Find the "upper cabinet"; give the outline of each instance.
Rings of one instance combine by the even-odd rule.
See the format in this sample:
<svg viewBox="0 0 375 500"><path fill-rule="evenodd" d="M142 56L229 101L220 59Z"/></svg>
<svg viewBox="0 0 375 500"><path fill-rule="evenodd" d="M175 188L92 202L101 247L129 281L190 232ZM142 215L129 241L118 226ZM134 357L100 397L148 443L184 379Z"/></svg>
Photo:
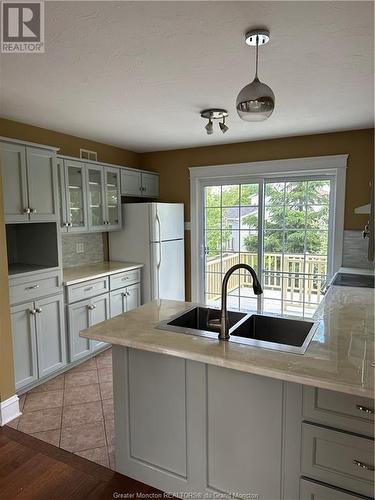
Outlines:
<svg viewBox="0 0 375 500"><path fill-rule="evenodd" d="M56 155L55 150L27 146L16 143L2 143L1 147L4 202L5 219L6 223L29 222L41 222L56 221L58 217L57 179Z"/></svg>
<svg viewBox="0 0 375 500"><path fill-rule="evenodd" d="M157 174L151 173L128 169L121 169L121 195L125 196L136 197L159 198L159 175Z"/></svg>
<svg viewBox="0 0 375 500"><path fill-rule="evenodd" d="M59 179L60 213L60 224L62 232L103 232L121 229L121 205L120 182L120 169L92 162L85 162L68 158L58 157Z"/></svg>
<svg viewBox="0 0 375 500"><path fill-rule="evenodd" d="M84 232L88 230L86 176L86 172L85 165L80 162L72 160L66 160L58 159L60 206L60 225L63 231L68 232Z"/></svg>

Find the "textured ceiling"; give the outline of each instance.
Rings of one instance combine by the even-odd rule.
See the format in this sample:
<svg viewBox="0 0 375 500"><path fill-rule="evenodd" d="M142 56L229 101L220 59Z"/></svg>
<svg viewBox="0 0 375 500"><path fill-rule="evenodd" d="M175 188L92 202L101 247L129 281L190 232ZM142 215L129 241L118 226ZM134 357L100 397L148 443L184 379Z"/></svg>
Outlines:
<svg viewBox="0 0 375 500"><path fill-rule="evenodd" d="M37 55L1 54L1 116L119 146L136 151L149 151L350 129L372 127L373 123L374 48L373 3L360 1L234 2L49 2L45 3L46 53ZM248 123L240 120L235 110L235 99L240 89L252 80L254 68L254 48L245 45L243 35L249 27L266 26L271 32L271 42L260 50L260 79L272 87L276 97L276 109L269 120L261 123ZM217 129L212 137L206 135L198 111L208 107L223 107L229 110L229 131L224 135Z"/></svg>

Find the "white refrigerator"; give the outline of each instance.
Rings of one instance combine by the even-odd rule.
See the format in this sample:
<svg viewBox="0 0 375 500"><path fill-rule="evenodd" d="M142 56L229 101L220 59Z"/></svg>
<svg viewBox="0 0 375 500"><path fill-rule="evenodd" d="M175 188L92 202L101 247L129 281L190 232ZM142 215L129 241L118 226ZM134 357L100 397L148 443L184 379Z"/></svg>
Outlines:
<svg viewBox="0 0 375 500"><path fill-rule="evenodd" d="M177 203L127 203L122 205L122 223L123 227L121 231L109 233L109 252L110 260L135 262L144 264L142 276L142 304L155 299L164 299L185 300L184 240L184 205Z"/></svg>

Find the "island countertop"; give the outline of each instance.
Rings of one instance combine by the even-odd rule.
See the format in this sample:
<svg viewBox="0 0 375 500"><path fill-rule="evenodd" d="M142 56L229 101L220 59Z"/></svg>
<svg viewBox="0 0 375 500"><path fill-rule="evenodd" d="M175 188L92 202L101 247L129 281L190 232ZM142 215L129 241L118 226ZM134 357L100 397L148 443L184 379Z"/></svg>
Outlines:
<svg viewBox="0 0 375 500"><path fill-rule="evenodd" d="M165 300L153 301L127 313L101 323L82 331L81 336L122 346L169 355L282 380L365 397L374 398L374 289L331 286L313 318L321 323L304 354L293 354L179 333L156 329L160 322L191 308L194 303Z"/></svg>
<svg viewBox="0 0 375 500"><path fill-rule="evenodd" d="M76 266L63 269L63 285L70 285L97 278L124 271L128 271L143 267L143 264L129 262L109 261L104 261L98 263Z"/></svg>

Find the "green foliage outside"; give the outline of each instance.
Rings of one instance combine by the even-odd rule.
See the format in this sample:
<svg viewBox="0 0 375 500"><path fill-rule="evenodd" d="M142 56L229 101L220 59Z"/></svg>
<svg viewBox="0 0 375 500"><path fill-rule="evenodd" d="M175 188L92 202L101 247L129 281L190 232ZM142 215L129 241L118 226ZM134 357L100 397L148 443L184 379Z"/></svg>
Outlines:
<svg viewBox="0 0 375 500"><path fill-rule="evenodd" d="M265 227L264 242L265 253L280 253L299 254L306 253L316 255L325 255L327 251L327 238L329 207L329 184L325 181L305 181L303 182L275 183L267 183L265 197L265 212L264 223ZM206 220L208 256L213 257L219 252L225 250L231 235L230 223L227 218L228 207L247 206L257 203L257 196L258 186L254 184L237 186L223 186L222 193L220 187L206 188ZM245 251L252 252L258 252L258 240L257 235L249 235L244 240ZM242 225L252 229L257 229L258 225L257 214L250 214L242 219Z"/></svg>

